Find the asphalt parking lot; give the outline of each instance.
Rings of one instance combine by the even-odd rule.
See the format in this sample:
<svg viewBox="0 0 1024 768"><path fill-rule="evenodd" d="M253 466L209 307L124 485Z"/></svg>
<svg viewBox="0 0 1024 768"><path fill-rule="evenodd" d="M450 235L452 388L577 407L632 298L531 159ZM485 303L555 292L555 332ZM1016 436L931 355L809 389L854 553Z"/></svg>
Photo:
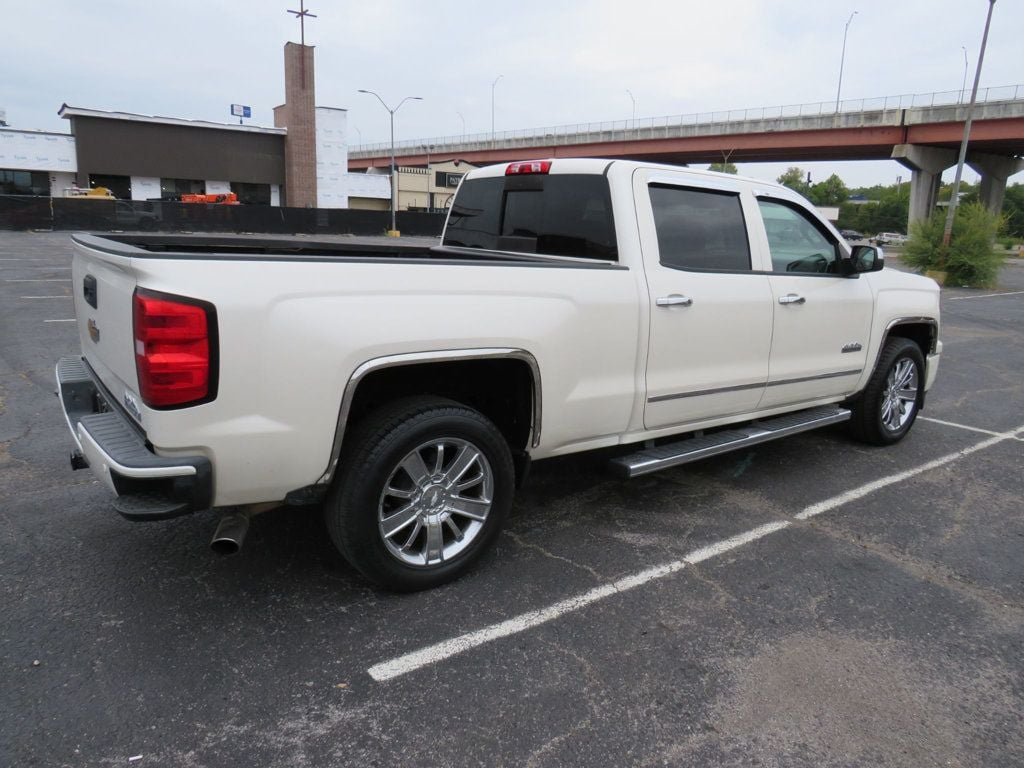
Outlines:
<svg viewBox="0 0 1024 768"><path fill-rule="evenodd" d="M840 428L810 433L626 483L605 475L599 455L537 463L498 545L469 577L431 592L400 597L370 588L333 550L315 508L258 516L241 555L220 560L207 546L218 516L211 512L162 523L129 524L112 511L105 488L68 466L69 437L52 390L54 360L77 352L66 233L1 233L0 243L0 766L565 766L1024 766L1024 333L1024 264L1005 266L997 291L950 289L943 292L943 364L923 415L908 438L893 449L874 449L852 442Z"/></svg>

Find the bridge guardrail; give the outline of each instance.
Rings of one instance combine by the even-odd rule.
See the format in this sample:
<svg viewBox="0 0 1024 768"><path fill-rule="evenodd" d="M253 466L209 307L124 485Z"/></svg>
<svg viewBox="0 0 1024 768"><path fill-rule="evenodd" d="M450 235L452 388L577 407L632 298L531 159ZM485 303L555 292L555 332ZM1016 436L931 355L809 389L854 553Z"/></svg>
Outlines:
<svg viewBox="0 0 1024 768"><path fill-rule="evenodd" d="M720 126L725 124L793 118L885 112L909 109L968 104L971 91L954 90L921 94L910 94L842 100L837 111L835 101L694 113L680 115L573 124L490 133L481 133L399 141L395 143L396 154L419 154L429 150L432 154L450 147L472 150L533 144L538 140L559 144L559 137L612 134L611 140L654 136L658 130L703 126ZM979 89L977 103L1017 101L1024 99L1024 84ZM349 150L350 159L376 157L390 152L390 142L357 145Z"/></svg>

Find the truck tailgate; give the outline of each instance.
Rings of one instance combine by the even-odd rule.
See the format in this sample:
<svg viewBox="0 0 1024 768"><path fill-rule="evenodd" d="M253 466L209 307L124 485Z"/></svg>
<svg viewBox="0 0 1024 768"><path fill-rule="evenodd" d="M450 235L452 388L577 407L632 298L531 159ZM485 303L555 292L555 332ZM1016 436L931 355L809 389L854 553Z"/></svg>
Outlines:
<svg viewBox="0 0 1024 768"><path fill-rule="evenodd" d="M133 297L136 281L131 258L87 247L76 241L72 269L72 285L77 323L83 355L102 383L120 404L137 419L139 401L133 337Z"/></svg>

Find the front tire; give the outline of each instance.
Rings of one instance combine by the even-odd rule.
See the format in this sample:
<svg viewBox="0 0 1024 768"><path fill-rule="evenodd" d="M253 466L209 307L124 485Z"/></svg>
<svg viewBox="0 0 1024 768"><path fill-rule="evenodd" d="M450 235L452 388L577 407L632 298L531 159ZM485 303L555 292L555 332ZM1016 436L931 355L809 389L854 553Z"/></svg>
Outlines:
<svg viewBox="0 0 1024 768"><path fill-rule="evenodd" d="M346 441L341 466L325 505L325 520L333 542L346 559L370 580L394 591L412 591L430 588L455 579L469 569L495 539L508 514L514 491L514 473L511 453L505 439L492 422L478 412L454 402L437 398L418 397L397 401L370 414Z"/></svg>
<svg viewBox="0 0 1024 768"><path fill-rule="evenodd" d="M852 405L851 432L858 440L876 445L890 445L902 440L910 430L923 403L925 375L924 357L918 345L909 339L894 337L887 341L874 372L864 391Z"/></svg>

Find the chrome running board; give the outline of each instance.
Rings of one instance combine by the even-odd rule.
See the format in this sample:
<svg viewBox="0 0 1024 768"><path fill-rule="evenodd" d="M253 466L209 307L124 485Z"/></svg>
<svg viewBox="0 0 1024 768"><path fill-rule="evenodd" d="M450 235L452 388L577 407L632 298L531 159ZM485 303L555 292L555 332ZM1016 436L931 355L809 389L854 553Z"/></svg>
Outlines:
<svg viewBox="0 0 1024 768"><path fill-rule="evenodd" d="M817 428L849 420L852 412L835 404L813 408L753 422L741 427L731 428L705 435L699 435L672 443L645 449L629 455L612 459L609 463L609 469L618 476L627 479L773 440Z"/></svg>

